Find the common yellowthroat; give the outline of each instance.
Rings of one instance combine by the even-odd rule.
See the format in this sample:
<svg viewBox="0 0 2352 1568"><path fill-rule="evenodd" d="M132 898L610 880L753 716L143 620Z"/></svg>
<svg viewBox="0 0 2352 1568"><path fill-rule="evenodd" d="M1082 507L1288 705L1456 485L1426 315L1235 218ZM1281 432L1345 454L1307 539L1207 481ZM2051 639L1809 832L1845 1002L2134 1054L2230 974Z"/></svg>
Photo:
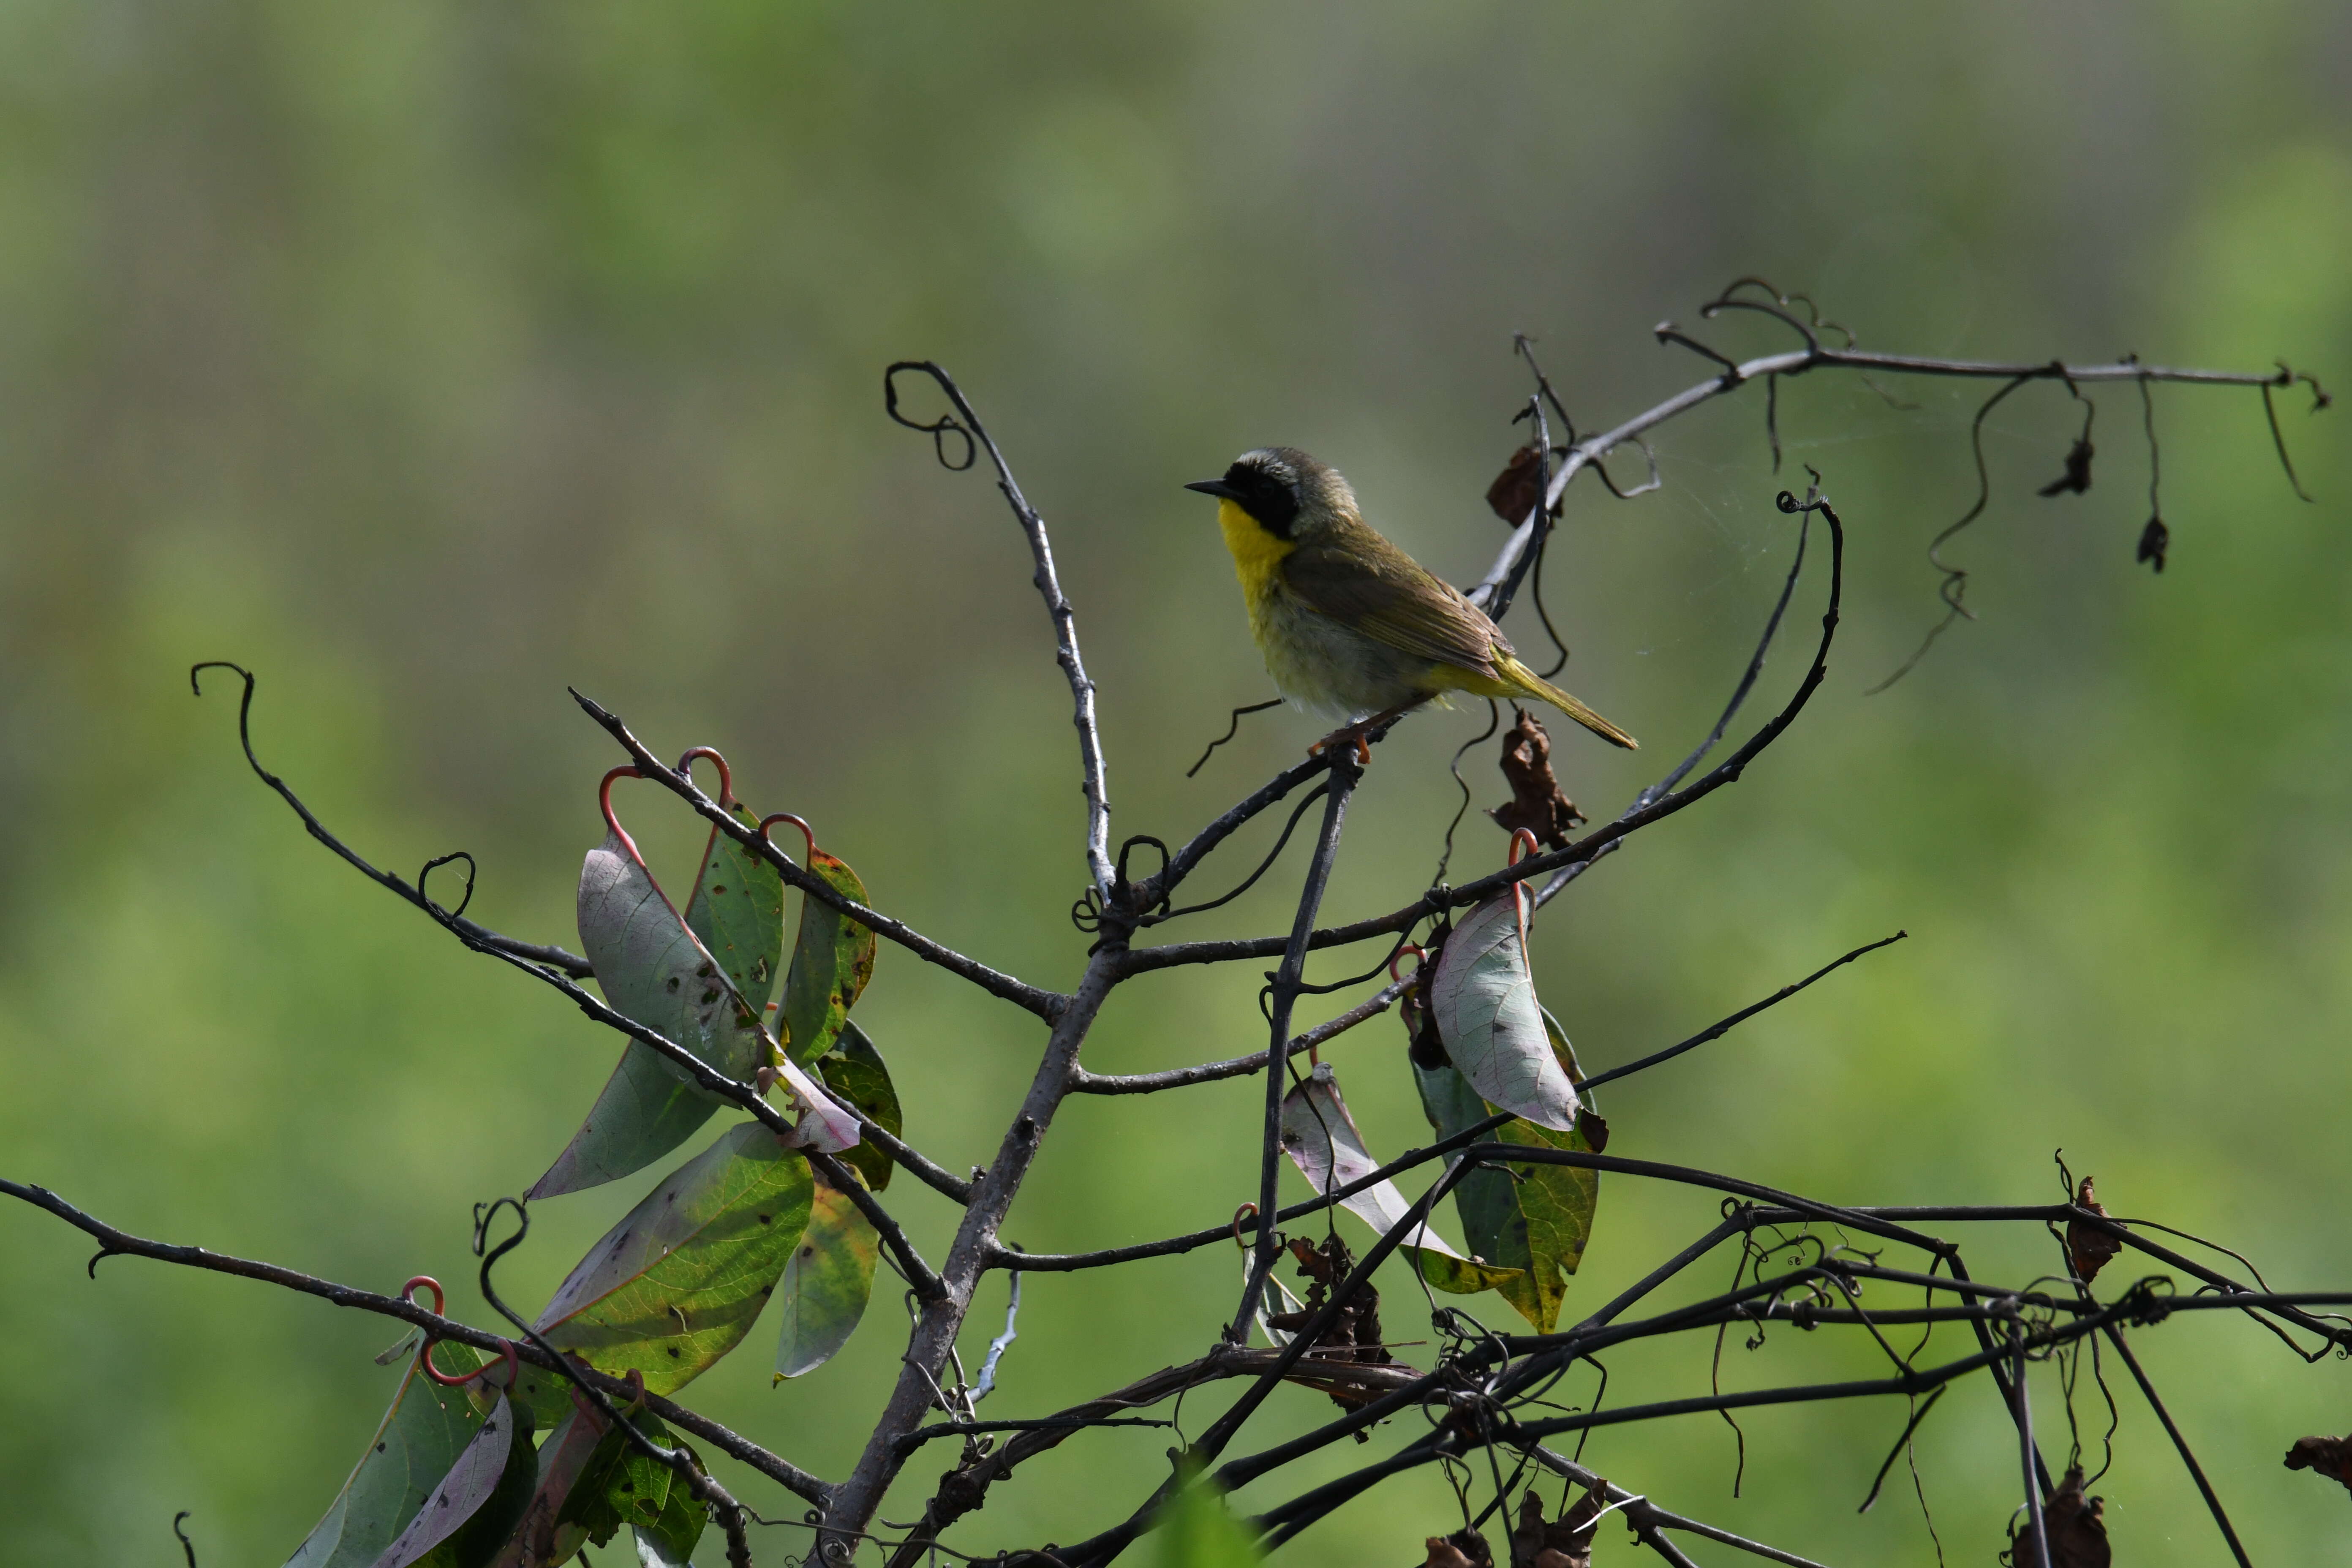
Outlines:
<svg viewBox="0 0 2352 1568"><path fill-rule="evenodd" d="M1633 749L1638 742L1578 699L1528 669L1493 620L1453 587L1426 571L1363 521L1353 490L1339 473L1296 447L1266 447L1244 453L1221 477L1185 487L1219 498L1219 521L1242 584L1253 633L1278 690L1293 700L1355 721L1391 714L1453 690L1497 699L1540 699L1616 746Z"/></svg>

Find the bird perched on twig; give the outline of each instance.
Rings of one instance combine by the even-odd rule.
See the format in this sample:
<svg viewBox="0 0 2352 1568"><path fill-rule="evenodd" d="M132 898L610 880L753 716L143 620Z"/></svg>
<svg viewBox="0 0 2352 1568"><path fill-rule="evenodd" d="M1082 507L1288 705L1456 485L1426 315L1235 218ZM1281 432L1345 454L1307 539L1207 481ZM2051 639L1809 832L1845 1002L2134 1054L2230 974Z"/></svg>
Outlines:
<svg viewBox="0 0 2352 1568"><path fill-rule="evenodd" d="M1320 744L1349 741L1365 758L1365 731L1420 703L1456 690L1480 697L1541 700L1614 745L1633 749L1638 743L1625 731L1522 664L1494 621L1454 587L1431 574L1362 520L1353 490L1337 471L1296 447L1268 447L1244 453L1219 478L1186 487L1219 498L1219 521L1243 587L1254 635L1278 690L1295 701L1353 721Z"/></svg>

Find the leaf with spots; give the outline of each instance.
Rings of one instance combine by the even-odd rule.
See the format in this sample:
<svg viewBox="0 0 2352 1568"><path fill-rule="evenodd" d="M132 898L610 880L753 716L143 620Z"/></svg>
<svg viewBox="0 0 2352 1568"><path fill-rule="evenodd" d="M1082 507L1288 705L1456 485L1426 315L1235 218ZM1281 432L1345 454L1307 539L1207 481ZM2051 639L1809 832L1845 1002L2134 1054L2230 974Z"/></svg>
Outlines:
<svg viewBox="0 0 2352 1568"><path fill-rule="evenodd" d="M901 1106L883 1058L858 1025L846 1022L833 1049L815 1065L824 1083L835 1098L854 1107L895 1138L904 1131ZM887 1189L895 1166L887 1152L869 1141L863 1141L855 1148L845 1152L842 1157L864 1176L870 1190L877 1192Z"/></svg>
<svg viewBox="0 0 2352 1568"><path fill-rule="evenodd" d="M760 1313L808 1223L814 1183L807 1161L757 1122L743 1122L667 1178L596 1245L565 1281L535 1325L558 1349L577 1352L597 1369L618 1376L639 1369L649 1390L667 1394L692 1380L740 1342Z"/></svg>
<svg viewBox="0 0 2352 1568"><path fill-rule="evenodd" d="M1499 1289L1506 1300L1542 1333L1553 1331L1565 1290L1565 1275L1575 1273L1590 1237L1598 1196L1599 1172L1556 1165L1534 1165L1504 1170L1485 1167L1469 1173L1455 1188L1456 1206L1472 1252L1520 1274ZM1459 1072L1449 1067L1424 1068L1416 1064L1415 1074L1425 1114L1439 1137L1450 1136L1492 1115L1496 1109L1481 1099ZM1573 1131L1562 1133L1514 1120L1491 1134L1499 1142L1594 1152L1606 1126L1587 1112ZM1570 1045L1556 1020L1546 1011L1541 1017L1556 1061L1572 1083L1583 1077ZM1405 1008L1410 1034L1416 1005L1409 995Z"/></svg>
<svg viewBox="0 0 2352 1568"><path fill-rule="evenodd" d="M1324 1194L1370 1174L1381 1163L1370 1156L1339 1089L1330 1063L1317 1064L1307 1082L1294 1086L1283 1101L1280 1127L1285 1150L1315 1191ZM1511 1271L1464 1257L1425 1224L1401 1248L1412 1257L1428 1285L1449 1293L1468 1294L1499 1287ZM1411 1206L1391 1182L1385 1181L1341 1200L1341 1205L1384 1235L1403 1221Z"/></svg>
<svg viewBox="0 0 2352 1568"><path fill-rule="evenodd" d="M373 1568L405 1568L421 1563L429 1568L486 1568L517 1526L536 1486L537 1462L528 1418L501 1393L477 1432L409 1524L373 1563Z"/></svg>
<svg viewBox="0 0 2352 1568"><path fill-rule="evenodd" d="M575 1392L569 1410L538 1448L537 1485L520 1522L488 1568L550 1568L571 1561L592 1536L573 1517L581 1489L587 1483L597 1458L618 1433L609 1428L599 1411Z"/></svg>
<svg viewBox="0 0 2352 1568"><path fill-rule="evenodd" d="M777 1058L776 1048L725 969L661 891L625 831L609 820L607 838L584 861L578 896L578 923L583 946L609 1005L630 1019L666 1037L727 1077L745 1081ZM649 1047L633 1040L578 1133L526 1196L533 1200L599 1185L643 1168L683 1143L723 1101L689 1081L682 1069ZM814 1147L847 1150L857 1141L856 1122L794 1067L781 1063L782 1078L803 1110L803 1131ZM723 857L708 857L696 902L714 933L747 924L727 912L723 898L702 899L702 885L726 885ZM759 968L755 953L746 973Z"/></svg>
<svg viewBox="0 0 2352 1568"><path fill-rule="evenodd" d="M816 1185L807 1229L784 1269L777 1292L783 1314L775 1371L779 1380L801 1376L829 1360L848 1339L868 1304L879 1248L879 1235L847 1194L820 1181Z"/></svg>
<svg viewBox="0 0 2352 1568"><path fill-rule="evenodd" d="M1508 1170L1483 1166L1466 1174L1454 1190L1455 1204L1471 1252L1513 1273L1497 1290L1540 1333L1554 1331L1565 1292L1565 1275L1575 1272L1590 1237L1598 1189L1599 1172L1540 1163ZM1454 1068L1425 1068L1414 1067L1425 1114L1439 1137L1450 1136L1490 1116L1494 1110ZM1580 1129L1562 1133L1514 1119L1492 1133L1494 1142L1590 1152L1592 1146ZM1563 1037L1554 1036L1565 1067L1574 1075L1574 1060Z"/></svg>
<svg viewBox="0 0 2352 1568"><path fill-rule="evenodd" d="M872 973L877 952L876 933L814 898L804 896L793 955L784 986L778 1035L791 1061L803 1065L815 1061L831 1047ZM809 854L807 868L844 896L863 905L868 901L865 885L845 863L819 848Z"/></svg>
<svg viewBox="0 0 2352 1568"><path fill-rule="evenodd" d="M640 1535L654 1534L673 1552L669 1560L683 1563L699 1537L708 1511L696 1504L674 1468L645 1455L616 1428L605 1436L589 1461L562 1513L564 1526L581 1531L591 1544L604 1547L625 1524ZM657 1446L685 1447L690 1458L694 1454L656 1416L641 1413L630 1418L636 1428Z"/></svg>
<svg viewBox="0 0 2352 1568"><path fill-rule="evenodd" d="M638 1171L682 1144L725 1102L680 1079L658 1053L633 1039L581 1128L552 1165L525 1194L530 1201L593 1187Z"/></svg>
<svg viewBox="0 0 2352 1568"><path fill-rule="evenodd" d="M413 1520L482 1424L483 1416L462 1390L442 1387L424 1376L411 1356L392 1401L366 1450L323 1519L288 1562L287 1568L368 1568ZM441 1369L453 1374L478 1366L481 1359L464 1345L445 1344L438 1349Z"/></svg>
<svg viewBox="0 0 2352 1568"><path fill-rule="evenodd" d="M1452 932L1439 955L1427 989L1428 1006L1453 1064L1485 1100L1540 1126L1567 1133L1577 1126L1578 1093L1551 1047L1526 957L1522 885L1515 885L1475 909Z"/></svg>
<svg viewBox="0 0 2352 1568"><path fill-rule="evenodd" d="M775 869L713 826L684 920L704 949L716 959L754 1016L761 1016L775 990L782 947L784 883ZM731 809L739 820L757 830L757 818L737 804Z"/></svg>

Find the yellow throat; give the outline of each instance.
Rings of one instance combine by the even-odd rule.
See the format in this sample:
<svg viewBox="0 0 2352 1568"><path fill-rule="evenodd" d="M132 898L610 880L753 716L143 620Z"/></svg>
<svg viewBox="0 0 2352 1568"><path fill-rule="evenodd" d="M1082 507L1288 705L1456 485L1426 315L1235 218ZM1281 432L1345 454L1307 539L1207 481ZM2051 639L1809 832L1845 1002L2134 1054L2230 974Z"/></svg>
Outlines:
<svg viewBox="0 0 2352 1568"><path fill-rule="evenodd" d="M1264 607L1274 588L1280 562L1297 547L1295 543L1274 535L1232 500L1221 500L1217 517L1243 587L1254 633L1259 632Z"/></svg>

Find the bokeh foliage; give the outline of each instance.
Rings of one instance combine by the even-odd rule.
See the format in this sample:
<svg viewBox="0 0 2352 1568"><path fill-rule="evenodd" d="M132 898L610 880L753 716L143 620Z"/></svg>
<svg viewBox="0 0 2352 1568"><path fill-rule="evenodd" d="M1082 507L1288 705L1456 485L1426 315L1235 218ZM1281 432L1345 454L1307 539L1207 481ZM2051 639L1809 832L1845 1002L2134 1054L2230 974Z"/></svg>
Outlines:
<svg viewBox="0 0 2352 1568"><path fill-rule="evenodd" d="M1078 804L1065 701L1017 539L982 481L946 476L878 411L884 362L936 356L970 389L1049 521L1104 702L1119 827L1176 833L1295 753L1309 726L1270 715L1188 784L1197 747L1265 687L1208 515L1176 486L1273 439L1336 461L1401 543L1465 577L1500 539L1476 498L1514 440L1511 331L1533 332L1580 418L1619 417L1699 374L1645 334L1746 270L1809 290L1879 347L2299 365L2352 378L2352 23L2326 3L2051 8L746 5L19 0L0 22L0 807L13 825L0 975L0 1162L122 1225L385 1288L430 1270L472 1318L467 1205L529 1184L604 1079L610 1037L333 865L241 768L227 698L188 699L189 662L235 657L259 670L258 743L353 843L401 868L462 844L484 860L478 915L520 935L562 940L607 747L562 693L577 683L666 750L722 744L751 805L808 816L891 912L1047 984L1076 975ZM2020 393L1989 428L1997 503L1960 545L1979 614L1902 686L1865 700L1932 614L1924 541L1967 503L1967 393L1929 386L1912 414L1820 377L1782 389L1790 456L1821 466L1855 532L1850 618L1828 690L1748 781L1601 868L1538 925L1537 975L1593 1069L1649 1050L1898 924L1915 937L1720 1043L1604 1096L1620 1152L1700 1162L1845 1202L2046 1198L2057 1144L2116 1208L2229 1236L2289 1289L2352 1277L2338 1209L2352 995L2352 660L2341 423L2281 405L2316 506L2286 493L2251 397L2160 390L2172 567L2153 581L2129 559L2146 510L2132 398L2107 396L2093 493L2039 502L2073 426L2056 391ZM80 1241L29 1210L4 1219L9 1560L158 1561L184 1507L209 1563L278 1561L317 1520L390 1393L385 1326L241 1283L116 1260L84 1280ZM1549 590L1576 651L1570 684L1649 742L1635 760L1566 740L1560 773L1588 810L1613 809L1719 704L1787 561L1753 402L1668 431L1664 493L1622 508L1579 485ZM1900 1412L1810 1408L1751 1419L1745 1499L1729 1501L1730 1434L1704 1420L1595 1436L1585 1458L1671 1506L1842 1561L1933 1562L1914 1509L1850 1515ZM1254 1084L1068 1108L1009 1232L1032 1248L1097 1246L1208 1222L1254 1189ZM2343 1427L2344 1378L2215 1320L2141 1337L2259 1559L2314 1559L2341 1537L2342 1500L2277 1464L2293 1436ZM1031 1283L994 1412L1039 1414L1200 1350L1236 1285L1230 1254ZM1030 1021L887 951L858 1016L893 1063L909 1135L953 1168L984 1159L1039 1044ZM712 1412L832 1477L847 1470L898 1352L883 1299L836 1361L778 1389L751 1354L698 1384ZM1352 817L1334 911L1391 908L1433 865L1465 714L1416 721L1382 752ZM1162 1433L1103 1432L1027 1468L964 1528L967 1550L1078 1536L1164 1472ZM1089 1065L1114 1071L1233 1054L1255 1043L1254 977L1183 973L1140 981L1104 1018ZM2015 1490L1999 1412L1982 1390L1946 1402L1919 1451L1948 1547L1990 1554ZM2134 1563L2210 1562L2216 1543L2151 1421L2126 1404L2108 1522ZM1568 1304L1597 1300L1706 1224L1705 1200L1617 1182ZM1427 1475L1309 1532L1286 1562L1406 1561L1453 1506ZM1334 1048L1376 1148L1422 1136L1400 1031L1384 1020ZM543 1203L508 1293L540 1300L642 1185ZM1705 1365L1682 1349L1614 1361L1612 1400L1695 1386ZM636 830L658 868L683 879L702 836L680 813ZM1214 919L1236 933L1283 923L1275 880ZM891 1199L936 1256L949 1215L909 1183ZM885 1517L908 1517L946 1454L919 1459ZM1830 1353L1790 1333L1759 1353L1792 1371ZM1498 863L1503 838L1473 818L1461 866ZM2055 1267L2036 1250L1986 1260L2006 1277ZM1267 1430L1322 1414L1289 1393Z"/></svg>

